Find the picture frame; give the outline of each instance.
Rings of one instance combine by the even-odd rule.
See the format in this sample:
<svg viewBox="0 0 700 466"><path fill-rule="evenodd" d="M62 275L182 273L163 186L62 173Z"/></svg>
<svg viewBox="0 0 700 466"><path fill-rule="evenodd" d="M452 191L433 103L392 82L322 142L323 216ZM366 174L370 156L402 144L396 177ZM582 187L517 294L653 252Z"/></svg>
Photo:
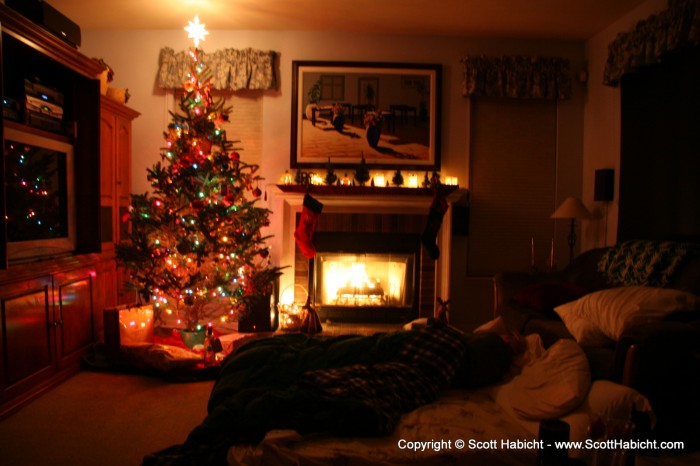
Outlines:
<svg viewBox="0 0 700 466"><path fill-rule="evenodd" d="M364 158L367 165L377 168L440 170L441 128L442 64L426 64L329 61L292 61L291 168L323 167L330 162L335 167L354 167Z"/></svg>

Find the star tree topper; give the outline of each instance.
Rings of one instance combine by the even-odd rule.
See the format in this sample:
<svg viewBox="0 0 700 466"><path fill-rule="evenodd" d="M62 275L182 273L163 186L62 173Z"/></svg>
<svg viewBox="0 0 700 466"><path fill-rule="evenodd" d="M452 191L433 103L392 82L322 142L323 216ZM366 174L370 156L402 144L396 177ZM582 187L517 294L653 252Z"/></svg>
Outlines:
<svg viewBox="0 0 700 466"><path fill-rule="evenodd" d="M205 40L205 36L210 33L205 29L205 24L201 24L199 21L198 15L195 15L194 21L188 21L189 25L184 28L188 33L188 38L192 38L194 42L195 47L199 47L199 42Z"/></svg>

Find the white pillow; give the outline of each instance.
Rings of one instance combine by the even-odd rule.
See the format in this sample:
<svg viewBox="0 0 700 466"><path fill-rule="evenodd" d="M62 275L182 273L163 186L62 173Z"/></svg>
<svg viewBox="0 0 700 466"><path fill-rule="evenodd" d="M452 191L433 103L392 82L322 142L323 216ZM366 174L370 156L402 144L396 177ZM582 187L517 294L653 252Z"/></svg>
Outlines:
<svg viewBox="0 0 700 466"><path fill-rule="evenodd" d="M587 301L583 301L587 295L578 300L564 304L553 309L560 317L564 323L567 329L579 344L589 346L608 346L613 342L601 331L599 327L592 322L586 311L586 307Z"/></svg>
<svg viewBox="0 0 700 466"><path fill-rule="evenodd" d="M603 380L597 380L592 383L585 399L579 407L561 419L570 425L570 441L584 442L589 436L588 429L593 418L599 416L606 424L611 420L629 420L633 408L649 414L653 425L656 421L649 400L632 388L609 381ZM585 459L587 464L591 463L593 451L583 449L579 450L573 449L569 451L570 457Z"/></svg>
<svg viewBox="0 0 700 466"><path fill-rule="evenodd" d="M643 323L659 321L670 313L678 311L695 311L700 310L700 297L690 293L672 289L640 286L627 286L603 290L588 294L576 301L558 307L554 310L561 316L569 329L569 325L562 314L569 316L576 315L575 319L584 319L586 323L594 326L605 336L616 341L621 337L624 329L628 325L634 323Z"/></svg>
<svg viewBox="0 0 700 466"><path fill-rule="evenodd" d="M427 327L428 323L428 318L417 318L412 321L407 323L403 326L403 330L407 330L407 331L424 328Z"/></svg>
<svg viewBox="0 0 700 466"><path fill-rule="evenodd" d="M553 344L538 358L531 361L523 367L522 372L505 385L499 394L512 411L522 418L535 420L550 419L562 416L578 406L586 396L591 382L589 364L585 354L578 344L572 340L562 339Z"/></svg>
<svg viewBox="0 0 700 466"><path fill-rule="evenodd" d="M652 421L652 427L655 422L655 417L651 406L647 398L632 388L606 380L599 380L592 383L589 393L581 408L591 413L599 416L604 420L629 420L633 408L639 411L649 414Z"/></svg>
<svg viewBox="0 0 700 466"><path fill-rule="evenodd" d="M510 333L507 328L501 316L499 316L494 319L483 324L475 329L474 328L474 333L487 332L495 333L500 335L504 335Z"/></svg>

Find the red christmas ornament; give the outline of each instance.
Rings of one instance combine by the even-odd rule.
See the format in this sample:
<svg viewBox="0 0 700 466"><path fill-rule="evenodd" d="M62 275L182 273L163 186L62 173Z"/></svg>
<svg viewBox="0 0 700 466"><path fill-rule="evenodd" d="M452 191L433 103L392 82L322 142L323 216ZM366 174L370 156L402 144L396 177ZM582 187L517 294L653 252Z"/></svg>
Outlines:
<svg viewBox="0 0 700 466"><path fill-rule="evenodd" d="M259 187L258 189L257 186L252 192L255 197L260 197L262 194L262 192Z"/></svg>
<svg viewBox="0 0 700 466"><path fill-rule="evenodd" d="M203 139L198 141L198 146L200 151L201 151L205 154L207 154L211 152L212 142L206 139Z"/></svg>
<svg viewBox="0 0 700 466"><path fill-rule="evenodd" d="M224 204L226 207L230 207L235 201L235 196L231 194L227 194L223 199Z"/></svg>
<svg viewBox="0 0 700 466"><path fill-rule="evenodd" d="M230 158L235 161L239 161L240 159L240 154L237 152L235 151L230 153Z"/></svg>
<svg viewBox="0 0 700 466"><path fill-rule="evenodd" d="M269 250L265 249L261 249L259 252L260 257L265 258L267 258L269 255Z"/></svg>
<svg viewBox="0 0 700 466"><path fill-rule="evenodd" d="M204 207L204 203L202 200L196 199L191 202L191 207L196 210L200 210Z"/></svg>
<svg viewBox="0 0 700 466"><path fill-rule="evenodd" d="M187 153L183 153L179 159L176 163L173 163L173 167L174 166L178 165L184 168L187 168L191 166L193 162L193 158L192 154Z"/></svg>

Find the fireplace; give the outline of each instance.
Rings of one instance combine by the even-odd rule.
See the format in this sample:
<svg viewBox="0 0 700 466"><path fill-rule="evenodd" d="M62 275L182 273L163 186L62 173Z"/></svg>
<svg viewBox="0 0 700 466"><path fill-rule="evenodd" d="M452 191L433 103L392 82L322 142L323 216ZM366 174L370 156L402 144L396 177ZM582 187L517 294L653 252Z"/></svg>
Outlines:
<svg viewBox="0 0 700 466"><path fill-rule="evenodd" d="M420 243L418 235L410 234L320 232L314 235L314 242L317 252L309 267L309 290L320 319L341 322L405 322L417 317L420 285Z"/></svg>
<svg viewBox="0 0 700 466"><path fill-rule="evenodd" d="M272 237L270 241L273 262L288 267L280 280L280 302L304 303L308 295L321 310L323 320L353 319L357 322L405 321L415 317L434 316L438 298L449 299L450 269L450 246L452 222L452 209L448 209L437 237L438 245L443 252L437 260L431 259L420 246L420 236L425 226L433 192L429 189L413 188L347 187L313 186L311 194L325 206L318 220L312 241L321 258L328 254L346 253L363 258L366 265L369 261L394 263L403 261L408 264L411 259L399 256L405 254L413 257L412 265L407 265L406 270L413 270L400 305L375 306L371 310L361 306L343 306L341 318L335 304L323 303L324 297L315 297L316 287L312 279L317 273L316 260L309 261L297 246L293 235L301 212L306 188L293 185L268 186L268 207L275 213L271 218ZM387 239L390 247L405 241L413 244L408 250L389 249L381 251L375 248L386 246ZM466 193L463 189L449 192L447 200L450 205ZM345 243L342 247L329 249L325 243L334 241L334 235ZM338 262L337 257L329 255L325 260ZM384 260L381 254L388 254L391 260ZM382 282L389 279L379 277Z"/></svg>

